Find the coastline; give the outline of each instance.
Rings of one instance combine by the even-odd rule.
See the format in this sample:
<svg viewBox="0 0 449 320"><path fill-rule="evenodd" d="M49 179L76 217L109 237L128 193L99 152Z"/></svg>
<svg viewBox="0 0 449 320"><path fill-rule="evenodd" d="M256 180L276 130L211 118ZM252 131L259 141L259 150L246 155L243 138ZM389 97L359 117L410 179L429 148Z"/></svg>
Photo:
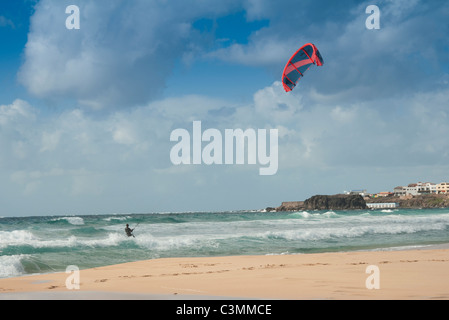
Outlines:
<svg viewBox="0 0 449 320"><path fill-rule="evenodd" d="M80 290L67 290L65 283L70 274L56 273L23 276L18 278L0 279L0 300L20 300L24 299L61 300L134 299L165 300L216 299L283 299L287 300L310 299L344 299L352 300L403 299L407 300L420 299L449 299L449 250L446 244L410 250L364 251L287 255L240 256L189 258L166 258L127 263L82 270L80 272ZM366 282L370 274L366 272L368 266L378 266L380 289L367 289Z"/></svg>
<svg viewBox="0 0 449 320"><path fill-rule="evenodd" d="M397 209L444 209L449 208L449 195L443 194L428 194L409 196L392 196L377 198L363 197L360 195L337 194L335 195L316 195L303 201L290 201L282 202L280 206L276 207L268 207L264 209L267 211L282 212L312 210L363 210L370 209L366 204L383 203L393 203L397 204Z"/></svg>

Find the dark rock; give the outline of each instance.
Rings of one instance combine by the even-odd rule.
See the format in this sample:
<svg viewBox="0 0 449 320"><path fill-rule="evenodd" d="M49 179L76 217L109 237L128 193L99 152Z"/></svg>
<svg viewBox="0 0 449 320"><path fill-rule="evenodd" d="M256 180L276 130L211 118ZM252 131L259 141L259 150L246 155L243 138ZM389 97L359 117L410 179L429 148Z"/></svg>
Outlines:
<svg viewBox="0 0 449 320"><path fill-rule="evenodd" d="M310 198L304 201L304 206L305 210L350 210L367 209L366 203L362 196L358 195L347 195L340 194L336 195L317 195Z"/></svg>

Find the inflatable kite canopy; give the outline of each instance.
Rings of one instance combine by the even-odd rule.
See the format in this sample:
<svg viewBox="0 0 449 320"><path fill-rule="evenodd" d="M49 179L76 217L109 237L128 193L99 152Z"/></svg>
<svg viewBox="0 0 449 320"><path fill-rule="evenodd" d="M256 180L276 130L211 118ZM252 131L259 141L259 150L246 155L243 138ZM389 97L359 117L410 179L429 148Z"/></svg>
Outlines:
<svg viewBox="0 0 449 320"><path fill-rule="evenodd" d="M299 48L286 64L282 77L283 86L286 92L292 91L297 84L299 80L303 77L305 73L310 67L313 64L317 66L322 66L324 62L322 57L320 53L314 44L309 43Z"/></svg>

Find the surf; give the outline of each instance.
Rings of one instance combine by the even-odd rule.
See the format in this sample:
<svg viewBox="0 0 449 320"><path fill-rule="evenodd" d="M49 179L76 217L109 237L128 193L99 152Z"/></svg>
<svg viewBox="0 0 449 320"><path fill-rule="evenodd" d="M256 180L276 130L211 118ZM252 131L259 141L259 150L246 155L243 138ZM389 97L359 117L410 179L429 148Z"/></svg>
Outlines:
<svg viewBox="0 0 449 320"><path fill-rule="evenodd" d="M167 257L192 257L238 255L293 254L318 252L385 249L408 246L422 246L438 243L449 243L449 213L448 209L414 210L399 209L392 212L370 211L315 211L281 212L242 211L226 212L205 212L92 215L88 216L68 215L42 217L0 218L0 277L8 277L26 274L62 271L69 265L77 265L81 269L134 261ZM124 229L127 223L132 228L138 226L134 231L135 238L127 238Z"/></svg>

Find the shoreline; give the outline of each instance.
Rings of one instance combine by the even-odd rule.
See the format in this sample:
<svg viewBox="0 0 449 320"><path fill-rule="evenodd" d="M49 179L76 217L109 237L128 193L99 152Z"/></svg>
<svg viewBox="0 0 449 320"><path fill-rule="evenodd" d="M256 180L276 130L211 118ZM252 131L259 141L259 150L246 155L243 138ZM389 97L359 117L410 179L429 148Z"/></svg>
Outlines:
<svg viewBox="0 0 449 320"><path fill-rule="evenodd" d="M144 261L148 261L164 259L185 259L210 258L219 257L217 258L226 257L255 256L272 256L295 255L325 254L330 253L339 253L362 252L388 252L401 251L424 250L445 249L449 249L449 242L445 243L429 244L421 244L386 247L381 247L369 249L368 248L336 251L303 252L295 253L276 253L256 254L234 255L201 256L184 256L164 257L152 259L147 259L127 262L110 264L98 266L88 267L79 270L86 270L95 269L129 263L136 263ZM52 271L39 273L27 273L19 275L0 277L0 283L2 280L38 276L43 276L53 274L63 273L63 270L56 271ZM1 293L1 287L0 289L0 295Z"/></svg>
<svg viewBox="0 0 449 320"><path fill-rule="evenodd" d="M101 299L120 300L144 300L247 299L283 299L287 300L308 299L347 299L351 300L368 299L449 299L449 243L409 250L359 251L286 255L240 256L188 258L165 258L141 261L81 270L80 275L80 290L68 290L65 284L67 279L72 274L56 273L23 276L16 278L0 279L0 300L24 300L28 299L57 300L97 300ZM367 271L368 266L378 266L380 288L371 290L366 287L367 278L371 276Z"/></svg>

